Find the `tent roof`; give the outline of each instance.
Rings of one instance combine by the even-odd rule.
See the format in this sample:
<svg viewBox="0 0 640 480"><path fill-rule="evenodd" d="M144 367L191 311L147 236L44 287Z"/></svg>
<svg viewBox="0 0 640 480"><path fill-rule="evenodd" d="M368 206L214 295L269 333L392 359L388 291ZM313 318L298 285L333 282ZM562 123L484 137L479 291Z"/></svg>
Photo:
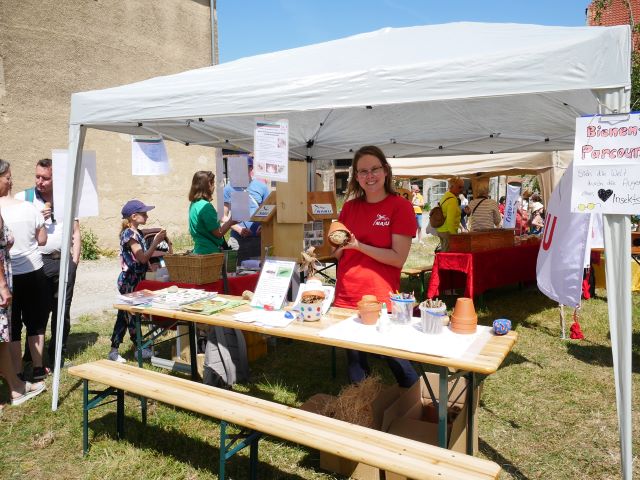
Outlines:
<svg viewBox="0 0 640 480"><path fill-rule="evenodd" d="M513 24L455 23L394 29L389 28L319 44L241 59L236 61L108 89L72 94L70 123L130 134L156 133L176 142L252 150L255 120L287 118L290 123L290 153L292 157L339 158L365 144L380 145L388 156L413 156L558 150L572 148L576 116L598 112L598 96L606 92L628 90L630 83L630 27L555 27Z"/></svg>
<svg viewBox="0 0 640 480"><path fill-rule="evenodd" d="M470 155L439 157L405 158L393 158L388 160L392 167L394 176L399 177L422 178L439 178L444 179L456 176L466 177L485 176L512 175L539 174L554 168L566 170L573 158L573 151L553 152L517 153L478 155Z"/></svg>

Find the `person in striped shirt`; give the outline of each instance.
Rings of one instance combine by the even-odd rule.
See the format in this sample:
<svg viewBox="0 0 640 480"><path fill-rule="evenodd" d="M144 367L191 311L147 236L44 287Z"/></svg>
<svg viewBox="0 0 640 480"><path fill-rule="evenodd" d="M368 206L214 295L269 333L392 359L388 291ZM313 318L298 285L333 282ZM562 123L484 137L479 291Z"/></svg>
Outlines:
<svg viewBox="0 0 640 480"><path fill-rule="evenodd" d="M500 224L502 219L497 202L488 196L488 186L484 185L477 188L477 195L469 204L466 208L466 212L469 217L469 231L475 231L497 228Z"/></svg>

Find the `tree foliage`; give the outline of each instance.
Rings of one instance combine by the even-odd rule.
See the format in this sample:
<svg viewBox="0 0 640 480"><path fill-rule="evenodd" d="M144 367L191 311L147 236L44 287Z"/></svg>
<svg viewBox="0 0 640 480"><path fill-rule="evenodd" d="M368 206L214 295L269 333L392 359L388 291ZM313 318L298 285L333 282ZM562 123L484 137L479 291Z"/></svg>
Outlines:
<svg viewBox="0 0 640 480"><path fill-rule="evenodd" d="M628 14L629 22L633 36L632 43L633 50L631 58L631 100L630 98L631 112L640 107L639 99L640 89L640 52L638 52L636 42L636 36L640 35L640 23L634 18L630 0L620 0L627 10ZM590 6L591 13L593 16L593 20L596 25L601 25L602 17L604 12L611 7L613 0L593 0Z"/></svg>

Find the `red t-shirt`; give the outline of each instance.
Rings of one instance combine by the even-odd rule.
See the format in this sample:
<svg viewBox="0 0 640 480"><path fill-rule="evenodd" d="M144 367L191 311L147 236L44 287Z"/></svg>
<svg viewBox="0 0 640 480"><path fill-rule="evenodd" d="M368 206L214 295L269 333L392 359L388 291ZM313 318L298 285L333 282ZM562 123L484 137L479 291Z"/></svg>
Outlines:
<svg viewBox="0 0 640 480"><path fill-rule="evenodd" d="M350 230L361 243L382 248L392 248L392 234L405 235L412 238L415 234L415 216L412 203L398 195L389 195L383 200L376 203L368 203L363 199L354 199L345 203L338 219ZM364 294L374 294L380 301L389 303L389 292L399 291L401 268L383 264L357 250L344 250L338 265L334 306L354 308Z"/></svg>

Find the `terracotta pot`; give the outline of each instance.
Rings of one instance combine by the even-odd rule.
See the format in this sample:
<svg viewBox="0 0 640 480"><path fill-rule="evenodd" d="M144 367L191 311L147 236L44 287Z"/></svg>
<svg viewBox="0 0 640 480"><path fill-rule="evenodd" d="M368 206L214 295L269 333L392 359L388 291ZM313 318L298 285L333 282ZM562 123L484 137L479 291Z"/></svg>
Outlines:
<svg viewBox="0 0 640 480"><path fill-rule="evenodd" d="M450 327L453 332L461 334L472 334L476 332L477 326L477 314L476 314L472 299L463 297L457 299L457 301L450 319Z"/></svg>
<svg viewBox="0 0 640 480"><path fill-rule="evenodd" d="M357 305L360 318L363 324L368 325L372 325L376 324L380 314L381 307L381 303L377 301L376 297L372 295L364 295L362 299Z"/></svg>
<svg viewBox="0 0 640 480"><path fill-rule="evenodd" d="M476 316L477 318L475 309L472 298L461 297L457 299L454 309L452 313L452 317L454 316L461 319L463 318L467 318Z"/></svg>
<svg viewBox="0 0 640 480"><path fill-rule="evenodd" d="M349 241L351 233L343 223L336 221L331 223L328 231L327 236L328 241L334 246L339 247L345 244ZM338 231L345 231L347 234L347 238L345 242L340 243L334 242L331 238L331 234Z"/></svg>

